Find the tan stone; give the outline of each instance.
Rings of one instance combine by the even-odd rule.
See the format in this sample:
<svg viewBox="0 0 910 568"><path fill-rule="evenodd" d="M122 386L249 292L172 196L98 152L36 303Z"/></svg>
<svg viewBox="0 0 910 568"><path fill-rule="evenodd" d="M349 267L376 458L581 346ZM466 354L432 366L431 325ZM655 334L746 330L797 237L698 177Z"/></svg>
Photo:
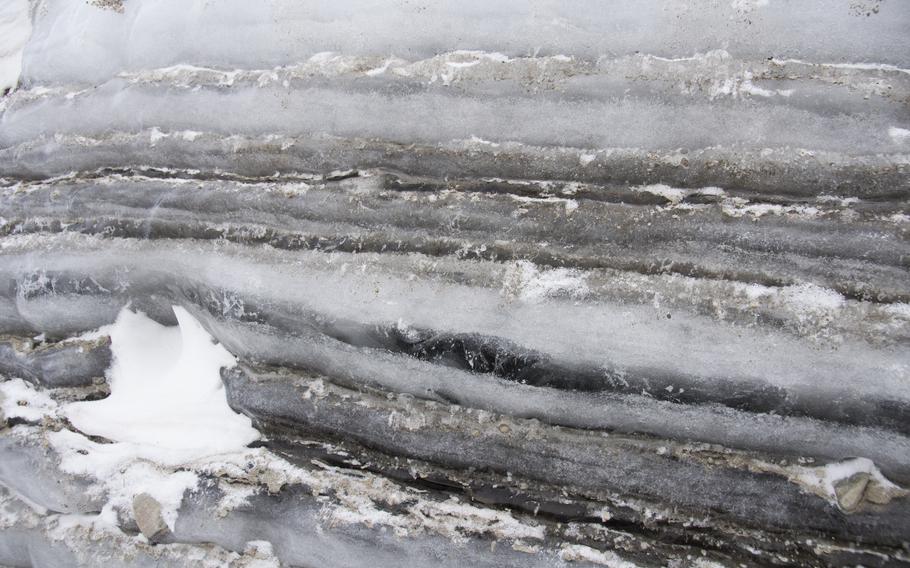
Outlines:
<svg viewBox="0 0 910 568"><path fill-rule="evenodd" d="M132 504L134 517L141 532L151 543L161 542L161 540L170 534L170 530L163 518L161 506L159 502L153 497L145 492L135 496Z"/></svg>
<svg viewBox="0 0 910 568"><path fill-rule="evenodd" d="M855 510L862 503L867 486L871 478L870 474L865 472L859 472L836 483L834 488L838 503L843 510L850 512Z"/></svg>
<svg viewBox="0 0 910 568"><path fill-rule="evenodd" d="M889 504L891 500L907 496L908 491L899 487L891 486L886 486L874 480L868 484L865 493L865 499L870 502L875 504L882 505Z"/></svg>

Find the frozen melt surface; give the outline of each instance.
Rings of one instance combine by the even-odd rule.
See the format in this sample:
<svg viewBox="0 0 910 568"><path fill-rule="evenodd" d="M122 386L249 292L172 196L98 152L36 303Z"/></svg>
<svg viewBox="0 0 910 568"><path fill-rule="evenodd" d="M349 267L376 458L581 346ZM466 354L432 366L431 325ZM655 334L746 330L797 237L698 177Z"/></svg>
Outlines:
<svg viewBox="0 0 910 568"><path fill-rule="evenodd" d="M221 367L232 367L237 361L222 345L216 344L208 333L184 308L174 306L179 327L162 326L145 315L123 308L111 330L113 363L109 371L111 395L103 400L72 403L65 408L66 417L82 432L133 445L140 455L160 462L173 463L240 450L260 437L249 418L233 412L228 405L220 373Z"/></svg>

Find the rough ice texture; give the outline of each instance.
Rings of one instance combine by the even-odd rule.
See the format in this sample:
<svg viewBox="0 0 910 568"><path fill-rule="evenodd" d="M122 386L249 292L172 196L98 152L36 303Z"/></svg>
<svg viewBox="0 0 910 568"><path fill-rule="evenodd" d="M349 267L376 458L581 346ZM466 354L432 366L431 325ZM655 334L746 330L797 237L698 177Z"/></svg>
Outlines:
<svg viewBox="0 0 910 568"><path fill-rule="evenodd" d="M889 1L501 2L265 2L21 0L0 6L0 88L13 87L0 106L0 565L575 566L899 565L908 563L910 460L910 211L910 4Z"/></svg>

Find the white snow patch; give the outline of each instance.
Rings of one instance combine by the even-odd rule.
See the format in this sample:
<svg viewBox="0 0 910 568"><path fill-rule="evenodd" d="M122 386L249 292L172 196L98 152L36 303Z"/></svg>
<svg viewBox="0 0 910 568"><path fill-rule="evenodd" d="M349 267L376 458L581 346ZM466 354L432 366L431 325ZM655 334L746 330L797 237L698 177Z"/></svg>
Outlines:
<svg viewBox="0 0 910 568"><path fill-rule="evenodd" d="M794 58L782 59L773 58L772 63L779 65L794 64L823 67L822 68L874 71L891 72L910 74L910 69L902 68L896 66L892 64L870 63L845 63L813 62Z"/></svg>
<svg viewBox="0 0 910 568"><path fill-rule="evenodd" d="M888 130L888 135L894 142L899 143L903 143L910 140L910 129L907 129L895 127L890 127Z"/></svg>
<svg viewBox="0 0 910 568"><path fill-rule="evenodd" d="M245 568L280 568L280 562L274 553L272 544L268 541L260 540L248 541L243 552L252 558L247 559L244 564Z"/></svg>
<svg viewBox="0 0 910 568"><path fill-rule="evenodd" d="M733 0L731 3L731 7L737 11L748 12L758 8L767 6L769 4L769 0Z"/></svg>
<svg viewBox="0 0 910 568"><path fill-rule="evenodd" d="M196 488L198 475L190 471L174 471L156 464L154 458L160 457L162 453L144 451L140 445L125 443L99 444L77 433L67 430L47 434L49 442L61 457L60 470L71 474L90 477L99 481L108 499L101 515L110 514L114 510L131 511L133 497L141 493L148 493L160 503L164 520L172 530L185 491Z"/></svg>
<svg viewBox="0 0 910 568"><path fill-rule="evenodd" d="M29 14L29 0L5 0L0 3L0 94L7 89L14 89L18 82L21 70L23 48L31 33L31 24Z"/></svg>
<svg viewBox="0 0 910 568"><path fill-rule="evenodd" d="M96 515L88 514L62 514L54 515L48 529L48 535L51 539L61 541L66 540L68 532L76 530L87 530L100 537L109 538L118 538L124 534L119 526L116 514L113 510L108 509Z"/></svg>
<svg viewBox="0 0 910 568"><path fill-rule="evenodd" d="M636 191L649 193L661 196L665 198L674 204L676 204L686 197L687 193L684 189L676 188L663 184L651 184L653 185L640 186L633 188Z"/></svg>
<svg viewBox="0 0 910 568"><path fill-rule="evenodd" d="M178 133L181 138L187 141L193 142L198 136L202 135L202 132L190 130L183 130Z"/></svg>
<svg viewBox="0 0 910 568"><path fill-rule="evenodd" d="M726 568L726 565L719 562L704 558L696 558L693 564L693 568Z"/></svg>
<svg viewBox="0 0 910 568"><path fill-rule="evenodd" d="M505 284L505 291L513 293L523 301L531 303L538 303L550 298L562 297L579 298L588 295L590 291L583 274L576 270L561 268L541 270L530 261L520 261L515 264L515 269L507 278Z"/></svg>
<svg viewBox="0 0 910 568"><path fill-rule="evenodd" d="M145 315L124 308L110 329L113 362L108 374L112 395L102 400L71 403L61 410L75 427L87 434L105 437L115 443L99 444L80 434L66 430L47 434L49 441L61 457L61 469L69 473L93 477L99 481L109 499L105 509L131 510L132 498L145 491L161 503L164 520L172 528L185 490L196 487L198 475L189 471L172 471L168 469L207 457L241 451L259 437L249 418L235 413L228 406L220 374L220 368L233 366L237 360L220 345L215 344L201 325L184 308L174 306L179 327L169 327L156 323Z"/></svg>
<svg viewBox="0 0 910 568"><path fill-rule="evenodd" d="M457 534L450 531L453 518L463 525L477 527L483 527L483 531L492 533L500 538L545 540L546 534L545 527L541 525L531 525L523 523L507 512L484 508L476 507L470 504L461 502L454 497L449 500L440 502L420 501L414 505L413 510L423 518L427 526L443 534L447 533L457 542L467 540ZM377 509L377 513L388 514Z"/></svg>
<svg viewBox="0 0 910 568"><path fill-rule="evenodd" d="M507 63L513 60L509 57L499 52L488 52L476 50L457 50L449 54L445 54L450 56L471 58L478 62L485 60L497 63ZM451 65L453 62L446 62Z"/></svg>
<svg viewBox="0 0 910 568"><path fill-rule="evenodd" d="M581 154L579 157L579 161L580 165L584 167L588 165L596 159L596 154Z"/></svg>
<svg viewBox="0 0 910 568"><path fill-rule="evenodd" d="M97 329L88 331L76 336L71 337L61 340L60 343L83 342L88 342L95 341L102 338L110 336L113 327L113 323L108 325L102 326Z"/></svg>
<svg viewBox="0 0 910 568"><path fill-rule="evenodd" d="M701 195L706 195L722 197L726 195L725 191L721 188L714 186L707 186L698 189L694 193Z"/></svg>
<svg viewBox="0 0 910 568"><path fill-rule="evenodd" d="M63 411L74 426L86 433L137 446L138 452L156 460L174 464L197 458L240 450L259 437L249 418L233 412L228 405L220 375L220 368L234 366L236 360L222 345L216 344L200 324L182 307L174 306L174 311L180 327L163 326L143 315L123 308L110 331L113 362L109 372L111 395L103 400L71 403Z"/></svg>
<svg viewBox="0 0 910 568"><path fill-rule="evenodd" d="M588 562L612 568L637 568L638 565L623 559L611 551L600 551L584 545L576 544L570 544L563 547L560 551L559 556L561 560L568 562Z"/></svg>
<svg viewBox="0 0 910 568"><path fill-rule="evenodd" d="M57 410L57 403L43 391L36 390L31 384L19 378L16 378L0 383L0 416L8 418L17 418L32 422L40 421L43 417L55 414Z"/></svg>
<svg viewBox="0 0 910 568"><path fill-rule="evenodd" d="M835 195L823 194L816 197L816 201L823 203L833 203L837 204L841 206L848 206L860 202L860 199L856 197L851 197L843 198Z"/></svg>
<svg viewBox="0 0 910 568"><path fill-rule="evenodd" d="M566 216L570 216L578 207L579 205L577 201L573 199L554 197L531 197L513 194L509 194L509 197L514 200L523 203L531 203L552 204L561 203L564 207Z"/></svg>
<svg viewBox="0 0 910 568"><path fill-rule="evenodd" d="M149 130L150 146L156 146L157 142L164 138L168 137L169 135L164 133L156 127L154 127Z"/></svg>
<svg viewBox="0 0 910 568"><path fill-rule="evenodd" d="M774 289L763 285L751 283L753 284L734 283L734 287L739 292L747 297L750 301L754 301L766 297L772 296L774 293Z"/></svg>
<svg viewBox="0 0 910 568"><path fill-rule="evenodd" d="M798 313L819 313L836 311L844 305L845 299L842 295L833 290L810 283L785 287L781 294L782 300Z"/></svg>
<svg viewBox="0 0 910 568"><path fill-rule="evenodd" d="M895 317L898 317L903 319L910 320L910 304L906 303L896 303L887 305L884 309L885 312Z"/></svg>
<svg viewBox="0 0 910 568"><path fill-rule="evenodd" d="M249 498L258 493L259 489L257 486L237 484L222 482L219 486L223 494L218 506L219 510L219 514L225 514L237 508L248 504Z"/></svg>
<svg viewBox="0 0 910 568"><path fill-rule="evenodd" d="M392 63L397 60L394 58L389 58L385 60L382 66L378 67L365 71L365 75L370 76L377 76L385 73L389 68Z"/></svg>
<svg viewBox="0 0 910 568"><path fill-rule="evenodd" d="M481 138L474 135L472 135L470 141L471 143L476 144L487 145L495 148L500 146L501 144L490 141Z"/></svg>
<svg viewBox="0 0 910 568"><path fill-rule="evenodd" d="M732 217L742 217L746 215L750 215L757 218L766 215L793 215L805 218L815 218L822 214L822 211L816 207L801 205L786 205L762 203L754 203L750 204L746 199L736 197L726 199L721 206L722 213Z"/></svg>
<svg viewBox="0 0 910 568"><path fill-rule="evenodd" d="M776 96L790 97L793 93L793 89L780 89L770 90L759 87L752 82L754 76L750 71L745 71L738 83L738 87L733 89L731 93L735 96L742 93L770 98Z"/></svg>

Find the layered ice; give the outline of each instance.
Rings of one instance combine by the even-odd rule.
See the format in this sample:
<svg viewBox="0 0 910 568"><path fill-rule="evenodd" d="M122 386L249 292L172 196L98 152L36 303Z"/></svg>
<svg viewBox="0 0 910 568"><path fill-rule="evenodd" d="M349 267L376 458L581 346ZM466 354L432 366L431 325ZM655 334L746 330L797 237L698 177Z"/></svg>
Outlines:
<svg viewBox="0 0 910 568"><path fill-rule="evenodd" d="M385 2L14 0L0 7L0 91L0 157L0 565L186 564L372 566L887 565L905 563L910 475L910 295L908 272L910 5L895 1L700 0L692 2L466 2L429 5Z"/></svg>

